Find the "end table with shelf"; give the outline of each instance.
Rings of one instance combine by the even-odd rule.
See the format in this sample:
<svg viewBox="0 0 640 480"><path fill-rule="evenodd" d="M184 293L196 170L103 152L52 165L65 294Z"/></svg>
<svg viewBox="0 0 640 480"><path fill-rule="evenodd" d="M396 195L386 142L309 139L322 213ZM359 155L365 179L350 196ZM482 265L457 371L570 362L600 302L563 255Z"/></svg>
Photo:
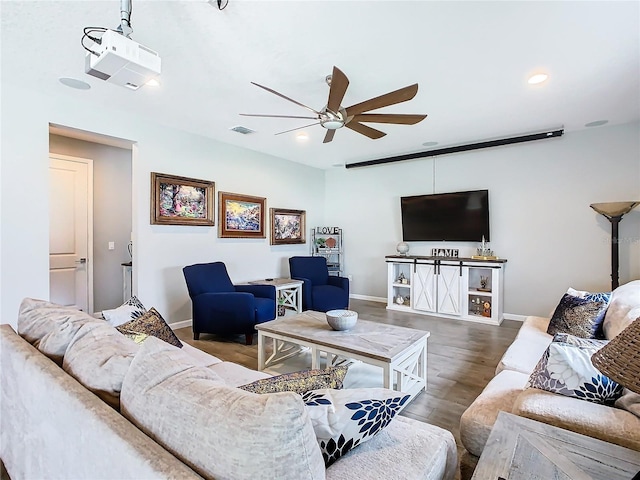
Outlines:
<svg viewBox="0 0 640 480"><path fill-rule="evenodd" d="M277 306L281 305L286 309L292 310L299 314L302 312L302 291L303 281L289 278L272 278L268 279L256 280L248 282L249 284L258 285L271 285L275 287L277 303L276 308L276 318L277 316Z"/></svg>

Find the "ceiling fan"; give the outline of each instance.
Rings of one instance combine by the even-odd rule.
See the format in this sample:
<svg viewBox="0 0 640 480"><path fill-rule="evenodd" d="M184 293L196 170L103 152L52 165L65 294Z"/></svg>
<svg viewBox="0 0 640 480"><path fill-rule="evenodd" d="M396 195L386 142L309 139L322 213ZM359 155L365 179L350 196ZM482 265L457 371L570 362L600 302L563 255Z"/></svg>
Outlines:
<svg viewBox="0 0 640 480"><path fill-rule="evenodd" d="M373 139L379 139L387 134L362 123L383 123L413 125L424 119L428 115L414 114L406 114L366 113L372 110L404 102L414 98L418 90L418 83L388 93L345 108L341 104L350 81L341 70L334 66L332 75L327 76L326 80L330 87L327 105L319 111L290 98L272 89L254 82L250 83L313 112L316 116L301 116L254 114L239 114L245 116L281 118L314 119L316 123L277 133L277 135L319 124L327 130L323 143L331 142L337 129L345 127Z"/></svg>

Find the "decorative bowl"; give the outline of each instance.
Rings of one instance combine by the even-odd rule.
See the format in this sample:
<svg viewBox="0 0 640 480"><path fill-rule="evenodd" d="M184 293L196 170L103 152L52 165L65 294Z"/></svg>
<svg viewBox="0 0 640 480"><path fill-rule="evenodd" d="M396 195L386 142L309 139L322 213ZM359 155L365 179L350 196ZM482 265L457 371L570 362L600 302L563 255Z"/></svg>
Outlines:
<svg viewBox="0 0 640 480"><path fill-rule="evenodd" d="M331 328L335 330L340 331L348 330L352 328L356 325L358 317L358 313L354 311L347 310L341 309L331 310L326 312L326 317L327 321Z"/></svg>

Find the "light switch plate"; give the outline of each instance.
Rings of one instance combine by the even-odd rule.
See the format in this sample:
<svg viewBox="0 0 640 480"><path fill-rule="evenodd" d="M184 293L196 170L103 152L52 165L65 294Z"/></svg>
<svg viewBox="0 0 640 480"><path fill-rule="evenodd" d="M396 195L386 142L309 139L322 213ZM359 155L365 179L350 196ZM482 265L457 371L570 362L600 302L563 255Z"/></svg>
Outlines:
<svg viewBox="0 0 640 480"><path fill-rule="evenodd" d="M114 250L115 248L115 242L111 241L109 242L108 243L108 249L110 250Z"/></svg>

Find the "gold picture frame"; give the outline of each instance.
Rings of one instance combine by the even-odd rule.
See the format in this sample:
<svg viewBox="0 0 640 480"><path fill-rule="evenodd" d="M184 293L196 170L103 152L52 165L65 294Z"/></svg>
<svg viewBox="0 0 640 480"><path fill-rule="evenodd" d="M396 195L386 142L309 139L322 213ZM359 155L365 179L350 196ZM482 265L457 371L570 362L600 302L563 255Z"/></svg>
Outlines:
<svg viewBox="0 0 640 480"><path fill-rule="evenodd" d="M265 218L266 198L226 192L219 192L218 205L219 212L218 217L218 234L219 238L266 238L265 227Z"/></svg>
<svg viewBox="0 0 640 480"><path fill-rule="evenodd" d="M215 182L159 173L151 171L151 224L158 225L181 225L204 226L214 226L214 206Z"/></svg>
<svg viewBox="0 0 640 480"><path fill-rule="evenodd" d="M306 229L306 211L302 210L298 210L275 208L270 209L271 228L270 245L297 244L302 244L306 243L306 239L305 235Z"/></svg>

